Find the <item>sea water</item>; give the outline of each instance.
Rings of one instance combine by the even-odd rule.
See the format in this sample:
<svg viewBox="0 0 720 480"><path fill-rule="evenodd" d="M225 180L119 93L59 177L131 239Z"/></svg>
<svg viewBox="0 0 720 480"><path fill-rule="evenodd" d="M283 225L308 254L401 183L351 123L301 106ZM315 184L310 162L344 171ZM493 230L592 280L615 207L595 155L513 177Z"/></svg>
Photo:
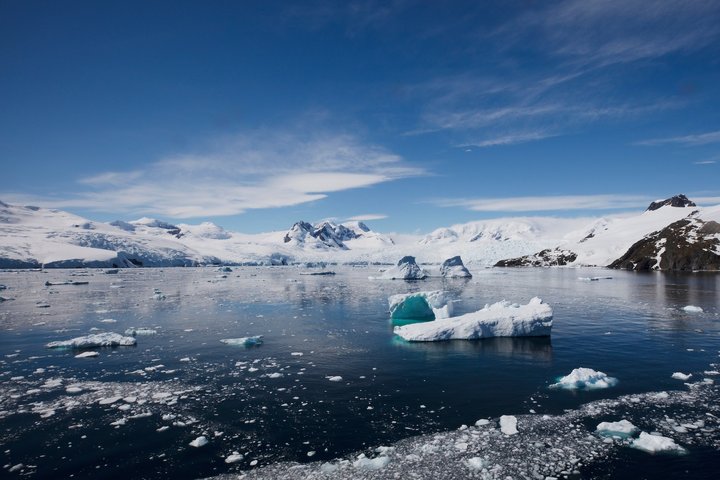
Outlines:
<svg viewBox="0 0 720 480"><path fill-rule="evenodd" d="M225 273L216 268L128 269L112 276L97 270L8 271L0 273L4 302L0 303L0 451L4 475L28 475L35 478L110 478L143 477L197 478L247 472L259 478L274 478L291 466L308 467L288 476L323 475L322 466L352 464L329 475L354 477L409 472L409 466L376 447L395 446L413 461L437 434L461 447L443 447L421 462L428 470L416 469L417 478L437 478L431 463L444 464L443 448L468 458L439 474L447 478L502 474L503 461L507 472L531 475L534 458L522 458L523 442L547 443L579 458L563 470L563 475L588 478L713 477L720 465L714 380L720 347L720 277L715 274L643 274L597 269L475 269L473 279L430 279L414 282L369 280L380 267L336 267L336 275L307 276L307 269L292 267L237 267ZM555 309L551 338L512 338L408 344L393 335L387 300L393 294L445 289L452 296L455 316L501 300L522 303L537 295ZM704 418L704 424L678 428L676 441L687 448L684 455L650 455L619 441L611 445L594 435L595 421L618 421L623 414L646 431L665 433L683 413ZM75 358L82 351L45 348L46 343L100 332L125 332L144 327L135 346L96 349L97 357ZM619 380L608 389L567 391L548 387L578 366L599 370ZM512 437L513 452L496 423L501 415L518 416L519 433ZM690 396L659 407L648 391ZM260 336L262 341L233 345L220 340ZM363 455L382 469L368 470L358 458ZM684 382L671 377L676 371L694 375ZM67 281L88 281L86 285L44 285ZM564 424L573 426L564 436L558 434ZM703 312L683 310L687 305L701 307ZM479 419L487 419L487 426L472 427Z"/></svg>

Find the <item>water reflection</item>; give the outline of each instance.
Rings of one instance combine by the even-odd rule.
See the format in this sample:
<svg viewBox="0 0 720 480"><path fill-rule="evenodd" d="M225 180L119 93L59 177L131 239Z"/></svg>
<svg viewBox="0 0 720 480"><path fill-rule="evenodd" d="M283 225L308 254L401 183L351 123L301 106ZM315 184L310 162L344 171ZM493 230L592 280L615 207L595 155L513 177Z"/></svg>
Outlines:
<svg viewBox="0 0 720 480"><path fill-rule="evenodd" d="M439 342L408 342L396 336L392 340L393 345L413 351L422 353L430 358L444 359L451 355L469 356L474 357L486 355L491 356L502 356L525 359L542 362L551 362L553 358L552 342L550 337L496 338L491 338L475 340L458 340Z"/></svg>

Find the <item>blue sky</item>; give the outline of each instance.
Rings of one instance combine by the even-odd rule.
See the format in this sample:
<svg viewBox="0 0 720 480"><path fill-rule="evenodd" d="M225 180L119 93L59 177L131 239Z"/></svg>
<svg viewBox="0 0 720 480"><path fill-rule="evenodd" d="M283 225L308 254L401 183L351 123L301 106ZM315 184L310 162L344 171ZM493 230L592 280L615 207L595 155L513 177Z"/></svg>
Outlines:
<svg viewBox="0 0 720 480"><path fill-rule="evenodd" d="M376 230L414 232L477 219L518 215L583 216L642 209L653 199L684 192L701 203L720 203L720 1L577 0L553 2L513 1L483 2L376 1L108 2L1 0L0 9L0 200L60 208L101 221L151 216L178 222L214 221L232 230L254 232L285 229L297 220L366 218Z"/></svg>

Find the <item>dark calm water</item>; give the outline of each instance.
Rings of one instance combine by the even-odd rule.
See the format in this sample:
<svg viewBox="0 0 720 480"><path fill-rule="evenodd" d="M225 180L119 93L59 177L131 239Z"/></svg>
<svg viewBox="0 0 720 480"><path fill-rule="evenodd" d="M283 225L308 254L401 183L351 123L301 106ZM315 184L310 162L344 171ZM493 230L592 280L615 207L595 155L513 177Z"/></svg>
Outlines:
<svg viewBox="0 0 720 480"><path fill-rule="evenodd" d="M280 268L235 268L222 279L216 269L136 269L109 276L97 271L2 272L0 315L0 437L1 476L26 474L34 478L127 478L196 478L251 469L278 462L328 460L416 435L454 429L478 419L531 412L554 414L600 399L636 393L685 389L683 382L670 378L673 372L692 373L697 380L717 361L720 347L720 276L713 274L639 274L591 269L540 269L476 270L472 280L407 282L367 280L377 269L336 267L336 276L301 276L302 269ZM505 299L523 304L536 295L554 307L553 337L409 344L394 338L387 310L388 295L439 288L450 291L456 299L455 314L477 310L485 304ZM682 457L656 456L621 448L611 463L592 467L584 476L611 478L710 477L720 466L717 450L699 448ZM46 350L45 343L101 331L123 332L130 327L153 327L158 334L138 337L138 346L99 350L99 357L78 359L71 350ZM571 392L546 388L559 377L583 365L619 378L619 385L606 390ZM219 340L264 334L264 345L252 348L229 346ZM44 286L47 280L89 281L88 285ZM210 443L195 449L187 444L202 434ZM225 458L235 451L245 456L238 463L225 464ZM686 313L680 309L688 304L703 307L704 313ZM577 278L609 275L614 278L588 282ZM153 298L155 288L166 296L163 300ZM10 474L9 467L23 465Z"/></svg>

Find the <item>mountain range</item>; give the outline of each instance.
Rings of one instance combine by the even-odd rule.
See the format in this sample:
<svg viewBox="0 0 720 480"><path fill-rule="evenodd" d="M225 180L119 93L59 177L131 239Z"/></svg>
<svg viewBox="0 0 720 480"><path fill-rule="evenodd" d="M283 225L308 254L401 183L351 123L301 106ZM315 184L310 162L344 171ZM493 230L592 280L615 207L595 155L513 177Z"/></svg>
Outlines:
<svg viewBox="0 0 720 480"><path fill-rule="evenodd" d="M599 218L518 217L471 222L438 229L426 235L385 234L374 231L362 222L337 223L325 221L314 224L299 220L287 230L256 234L232 232L212 223L174 224L151 218L142 218L132 221L97 222L60 210L0 203L0 268L103 267L130 267L191 266L213 264L236 265L265 265L329 263L350 264L369 263L390 264L407 255L415 256L421 263L438 264L459 254L466 264L477 266L513 266L588 265L641 270L720 270L720 206L698 207L682 194L668 199L654 202L642 213L617 215Z"/></svg>

